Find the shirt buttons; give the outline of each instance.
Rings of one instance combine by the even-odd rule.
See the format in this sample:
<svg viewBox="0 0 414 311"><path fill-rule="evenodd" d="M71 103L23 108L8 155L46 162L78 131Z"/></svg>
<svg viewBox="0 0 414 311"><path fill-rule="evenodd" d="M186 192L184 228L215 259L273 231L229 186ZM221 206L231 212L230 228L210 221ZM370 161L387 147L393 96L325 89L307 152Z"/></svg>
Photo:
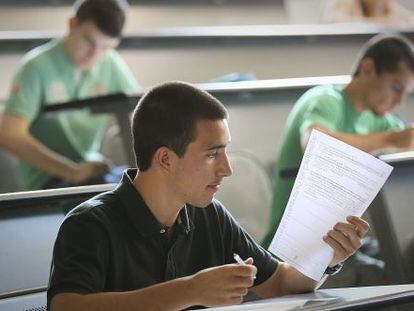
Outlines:
<svg viewBox="0 0 414 311"><path fill-rule="evenodd" d="M161 234L165 233L166 231L163 227L160 231Z"/></svg>

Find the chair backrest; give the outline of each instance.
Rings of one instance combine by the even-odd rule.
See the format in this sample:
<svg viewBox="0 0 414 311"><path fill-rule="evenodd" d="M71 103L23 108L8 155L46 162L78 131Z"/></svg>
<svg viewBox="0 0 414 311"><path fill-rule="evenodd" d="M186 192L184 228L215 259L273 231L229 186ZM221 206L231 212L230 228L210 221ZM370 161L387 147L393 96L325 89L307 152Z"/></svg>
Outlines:
<svg viewBox="0 0 414 311"><path fill-rule="evenodd" d="M122 138L121 134L120 129L115 119L111 117L108 122L108 126L103 136L101 147L101 153L115 165L119 166L122 165L126 165L127 161L125 153L125 149L122 142Z"/></svg>
<svg viewBox="0 0 414 311"><path fill-rule="evenodd" d="M226 207L241 225L256 241L260 241L263 237L268 224L268 219L272 193L272 184L271 179L265 167L256 156L249 152L245 151L235 151L229 153L229 157L233 170L233 175L224 180L221 190L218 192L217 197Z"/></svg>

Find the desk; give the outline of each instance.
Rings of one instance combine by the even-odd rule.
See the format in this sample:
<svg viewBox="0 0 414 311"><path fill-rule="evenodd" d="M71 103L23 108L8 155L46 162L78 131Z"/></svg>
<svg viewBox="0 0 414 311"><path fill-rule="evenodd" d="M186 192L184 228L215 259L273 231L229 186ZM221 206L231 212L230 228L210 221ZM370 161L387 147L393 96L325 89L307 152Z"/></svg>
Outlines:
<svg viewBox="0 0 414 311"><path fill-rule="evenodd" d="M89 186L4 194L0 194L0 298L16 295L21 292L36 291L45 287L48 281L53 247L58 230L64 217L67 212L81 202L97 194L114 188L114 184L105 184L107 185Z"/></svg>
<svg viewBox="0 0 414 311"><path fill-rule="evenodd" d="M270 166L275 159L279 145L282 131L288 115L297 99L308 89L314 86L322 84L334 84L343 85L349 82L350 76L328 76L248 81L241 82L211 83L198 84L199 87L207 91L221 100L228 110L230 115L229 126L232 136L232 142L229 147L229 151L247 150L255 154L266 166ZM53 113L69 109L88 107L96 113L108 113L115 116L121 129L121 136L125 153L127 157L127 164L131 165L135 163L131 145L130 122L128 116L134 107L141 94L131 94L127 96L119 94L96 98L45 107L44 112ZM408 120L414 120L414 112L413 97L408 97L408 104L399 112Z"/></svg>
<svg viewBox="0 0 414 311"><path fill-rule="evenodd" d="M381 33L384 29L371 25L348 24L324 25L288 25L227 26L203 27L156 28L125 34L118 50L139 82L146 87L168 80L179 80L200 83L232 72L253 73L260 79L287 78L297 77L333 75L349 73L360 49L367 40L376 34ZM0 77L1 81L11 81L23 54L27 50L63 33L51 32L18 32L0 32L0 66L2 70ZM4 86L0 85L0 98L4 98L10 92L6 82ZM405 30L405 35L412 35L413 30Z"/></svg>
<svg viewBox="0 0 414 311"><path fill-rule="evenodd" d="M298 310L311 311L322 310L326 311L347 310L377 310L381 307L388 306L395 306L414 302L414 284L407 285L349 288L329 289L319 290L314 293L288 296L279 298L260 300L253 302L240 305L207 309L213 311L253 310ZM0 310L14 311L29 310L45 310L46 302L46 292L40 292L19 296L0 299Z"/></svg>
<svg viewBox="0 0 414 311"><path fill-rule="evenodd" d="M208 309L214 311L251 310L302 310L311 311L322 310L326 311L343 310L377 310L382 307L391 306L414 302L414 284L406 285L379 286L329 289L318 290L314 293L288 296L279 298L260 300L236 306L214 308Z"/></svg>
<svg viewBox="0 0 414 311"><path fill-rule="evenodd" d="M219 98L228 109L230 116L229 124L233 139L230 150L249 150L257 155L261 161L267 164L274 160L279 142L280 135L286 119L295 101L308 89L317 85L329 83L343 85L350 81L350 76L326 76L320 77L262 80L238 82L216 83L205 83L196 85ZM43 106L42 113L57 113L74 109L90 108L93 113L104 113L111 114L115 117L120 128L122 142L128 165L134 166L135 160L131 144L132 140L129 115L135 106L142 93L137 94L115 94L57 104Z"/></svg>

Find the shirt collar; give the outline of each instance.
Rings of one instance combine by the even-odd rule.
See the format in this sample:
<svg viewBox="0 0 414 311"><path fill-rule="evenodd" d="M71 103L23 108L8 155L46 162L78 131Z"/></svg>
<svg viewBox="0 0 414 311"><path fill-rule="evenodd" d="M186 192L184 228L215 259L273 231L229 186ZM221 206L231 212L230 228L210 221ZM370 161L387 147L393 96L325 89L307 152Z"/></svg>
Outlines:
<svg viewBox="0 0 414 311"><path fill-rule="evenodd" d="M157 220L147 205L138 191L133 185L133 181L138 172L138 169L130 169L125 170L121 181L114 190L115 194L117 194L126 210L127 215L135 229L144 237L148 237L160 233L164 228ZM188 216L188 207L184 206L180 212L176 224L177 231L187 235L195 227Z"/></svg>

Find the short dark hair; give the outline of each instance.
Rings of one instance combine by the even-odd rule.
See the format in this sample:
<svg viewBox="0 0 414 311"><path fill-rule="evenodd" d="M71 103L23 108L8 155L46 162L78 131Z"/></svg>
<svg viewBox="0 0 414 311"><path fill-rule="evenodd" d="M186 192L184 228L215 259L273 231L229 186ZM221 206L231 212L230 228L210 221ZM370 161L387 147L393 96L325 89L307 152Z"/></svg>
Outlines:
<svg viewBox="0 0 414 311"><path fill-rule="evenodd" d="M408 39L400 35L377 35L368 41L363 48L357 63L356 69L354 71L353 75L354 77L359 75L361 61L366 58L369 58L373 60L377 74L381 74L384 72L396 72L398 69L401 62L402 62L414 73L414 54L412 45Z"/></svg>
<svg viewBox="0 0 414 311"><path fill-rule="evenodd" d="M134 150L138 169L145 172L151 165L152 159L157 149L163 146L167 147L172 150L180 157L184 155L188 145L196 139L196 126L198 121L203 120L222 120L228 118L228 114L226 109L220 101L208 93L190 84L182 82L169 82L156 86L147 92L139 101L133 113L132 129Z"/></svg>
<svg viewBox="0 0 414 311"><path fill-rule="evenodd" d="M125 21L125 10L127 5L126 1L118 0L78 0L74 6L76 14L75 15L76 19L81 23L83 22L92 21L98 28L101 31L105 34L111 37L120 37Z"/></svg>

